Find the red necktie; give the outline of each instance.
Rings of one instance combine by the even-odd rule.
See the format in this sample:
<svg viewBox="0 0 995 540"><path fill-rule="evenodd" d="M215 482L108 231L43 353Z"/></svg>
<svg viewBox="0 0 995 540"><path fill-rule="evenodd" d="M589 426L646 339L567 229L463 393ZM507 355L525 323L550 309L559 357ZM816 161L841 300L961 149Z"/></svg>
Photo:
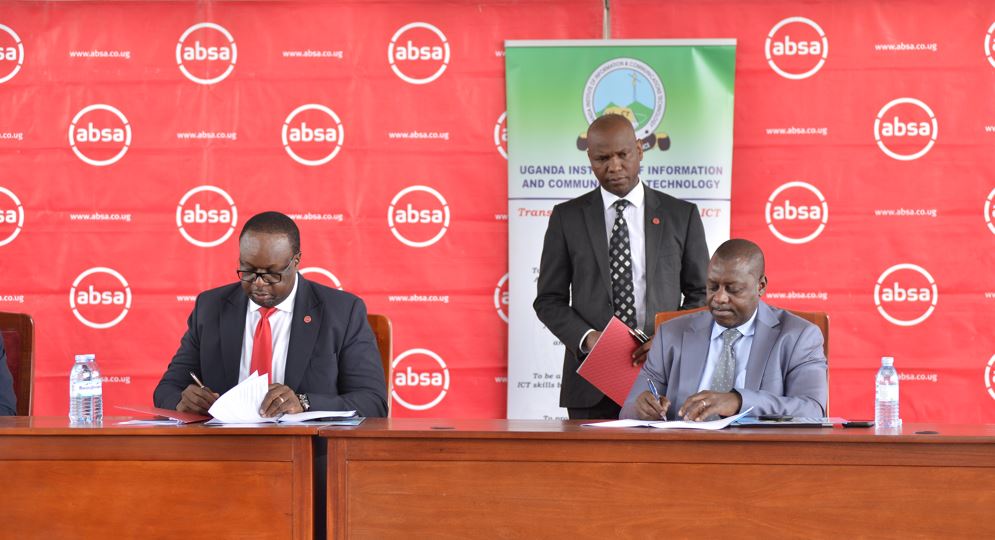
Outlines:
<svg viewBox="0 0 995 540"><path fill-rule="evenodd" d="M273 308L260 307L259 311L261 317L253 335L253 345L250 368L250 373L258 371L260 375L269 375L272 364L272 341L271 326L269 320L269 316L277 310Z"/></svg>

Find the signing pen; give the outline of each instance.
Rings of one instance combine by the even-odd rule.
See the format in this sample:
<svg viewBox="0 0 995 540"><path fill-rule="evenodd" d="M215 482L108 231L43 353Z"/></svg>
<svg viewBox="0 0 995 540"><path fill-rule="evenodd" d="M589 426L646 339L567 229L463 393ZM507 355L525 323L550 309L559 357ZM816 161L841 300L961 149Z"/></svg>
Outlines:
<svg viewBox="0 0 995 540"><path fill-rule="evenodd" d="M191 371L190 374L193 379L198 386L203 389L205 386L201 381L196 375L195 373Z"/></svg>
<svg viewBox="0 0 995 540"><path fill-rule="evenodd" d="M641 344L645 344L648 340L648 339L643 332L629 328L628 332Z"/></svg>

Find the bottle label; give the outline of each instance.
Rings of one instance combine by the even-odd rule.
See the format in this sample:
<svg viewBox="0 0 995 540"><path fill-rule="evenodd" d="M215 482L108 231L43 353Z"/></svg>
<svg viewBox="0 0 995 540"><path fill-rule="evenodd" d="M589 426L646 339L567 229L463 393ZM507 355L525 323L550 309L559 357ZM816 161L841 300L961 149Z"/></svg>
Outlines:
<svg viewBox="0 0 995 540"><path fill-rule="evenodd" d="M73 384L73 390L72 395L85 398L102 396L102 385L100 379L95 379L97 380L80 381Z"/></svg>
<svg viewBox="0 0 995 540"><path fill-rule="evenodd" d="M899 387L896 385L879 385L876 389L876 400L879 401L891 402L892 401L897 402L899 398Z"/></svg>

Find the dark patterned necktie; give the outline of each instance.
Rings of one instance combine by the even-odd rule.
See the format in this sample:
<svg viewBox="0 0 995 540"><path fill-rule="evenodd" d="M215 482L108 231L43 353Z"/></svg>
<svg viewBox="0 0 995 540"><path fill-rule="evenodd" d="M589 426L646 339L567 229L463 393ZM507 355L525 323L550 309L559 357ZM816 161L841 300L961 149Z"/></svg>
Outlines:
<svg viewBox="0 0 995 540"><path fill-rule="evenodd" d="M629 232L623 212L630 203L626 200L620 199L613 204L616 210L616 218L613 225L610 239L609 250L614 312L616 316L631 328L635 329L637 325L632 272L632 261L629 237Z"/></svg>

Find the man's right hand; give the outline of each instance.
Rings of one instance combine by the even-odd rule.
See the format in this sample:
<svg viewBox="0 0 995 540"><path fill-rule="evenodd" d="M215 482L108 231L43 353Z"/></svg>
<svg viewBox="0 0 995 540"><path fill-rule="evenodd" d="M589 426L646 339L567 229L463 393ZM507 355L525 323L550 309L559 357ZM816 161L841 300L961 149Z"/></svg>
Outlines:
<svg viewBox="0 0 995 540"><path fill-rule="evenodd" d="M587 353L593 350L594 346L600 337L602 333L601 331L592 331L587 334L584 343L584 349Z"/></svg>
<svg viewBox="0 0 995 540"><path fill-rule="evenodd" d="M208 388L199 386L191 383L187 388L183 390L180 401L177 405L176 410L180 412L190 412L204 415L208 414L208 410L218 398L218 394L213 392Z"/></svg>
<svg viewBox="0 0 995 540"><path fill-rule="evenodd" d="M669 399L665 396L661 396L658 401L650 391L643 391L637 398L635 402L636 412L640 420L666 420L666 413L670 405Z"/></svg>

